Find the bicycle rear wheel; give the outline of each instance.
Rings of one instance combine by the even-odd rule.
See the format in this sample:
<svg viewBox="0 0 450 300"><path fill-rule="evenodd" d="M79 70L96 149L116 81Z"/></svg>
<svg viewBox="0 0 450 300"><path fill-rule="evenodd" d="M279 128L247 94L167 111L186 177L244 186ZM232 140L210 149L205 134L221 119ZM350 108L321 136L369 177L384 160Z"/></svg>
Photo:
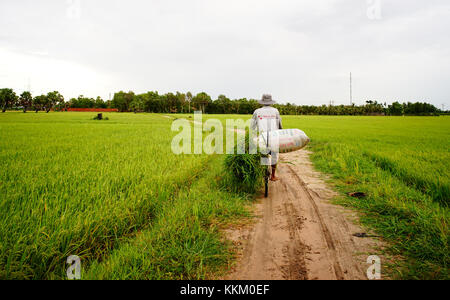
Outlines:
<svg viewBox="0 0 450 300"><path fill-rule="evenodd" d="M265 195L266 199L268 196L268 184L269 186L268 181L268 177L265 181Z"/></svg>
<svg viewBox="0 0 450 300"><path fill-rule="evenodd" d="M268 197L269 187L269 182L270 172L268 168L267 167L266 173L264 178L265 182L265 195L266 199Z"/></svg>

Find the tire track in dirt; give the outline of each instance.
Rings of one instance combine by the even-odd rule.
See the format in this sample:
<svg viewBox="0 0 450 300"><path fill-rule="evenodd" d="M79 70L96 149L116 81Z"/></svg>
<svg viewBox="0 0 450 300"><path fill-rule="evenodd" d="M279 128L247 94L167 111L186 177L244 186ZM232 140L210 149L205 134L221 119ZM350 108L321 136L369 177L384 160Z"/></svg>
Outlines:
<svg viewBox="0 0 450 300"><path fill-rule="evenodd" d="M336 248L333 239L327 226L323 219L323 218L315 202L305 184L299 176L293 169L292 167L288 165L289 172L292 177L297 181L302 190L302 194L298 198L308 199L313 208L319 222L323 236L327 244L330 256L332 256L334 270L337 280L343 280L344 278L343 272L336 254ZM291 189L294 191L296 189Z"/></svg>
<svg viewBox="0 0 450 300"><path fill-rule="evenodd" d="M317 279L343 280L348 279L366 279L366 271L368 267L366 260L369 255L377 255L380 251L373 248L381 246L380 242L371 238L362 239L354 237L354 233L365 232L360 226L356 225L357 217L355 213L342 207L331 204L330 199L337 195L325 183L322 179L322 175L314 170L309 158L310 152L304 150L280 155L281 162L278 168L280 182L270 183L269 198L260 197L260 201L255 206L256 223L243 228L226 230L226 234L237 246L239 257L236 265L231 268L225 279L244 280L269 280L286 279L290 280Z"/></svg>

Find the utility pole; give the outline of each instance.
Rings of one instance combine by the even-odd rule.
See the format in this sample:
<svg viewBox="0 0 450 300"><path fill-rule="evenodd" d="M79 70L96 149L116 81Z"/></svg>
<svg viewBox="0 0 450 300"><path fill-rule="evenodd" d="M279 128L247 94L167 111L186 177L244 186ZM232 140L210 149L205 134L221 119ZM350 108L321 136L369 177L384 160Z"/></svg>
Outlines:
<svg viewBox="0 0 450 300"><path fill-rule="evenodd" d="M354 105L353 104L352 88L352 74L350 71L350 106Z"/></svg>
<svg viewBox="0 0 450 300"><path fill-rule="evenodd" d="M32 93L31 86L31 80L29 77L28 80L27 88L26 88L28 92Z"/></svg>

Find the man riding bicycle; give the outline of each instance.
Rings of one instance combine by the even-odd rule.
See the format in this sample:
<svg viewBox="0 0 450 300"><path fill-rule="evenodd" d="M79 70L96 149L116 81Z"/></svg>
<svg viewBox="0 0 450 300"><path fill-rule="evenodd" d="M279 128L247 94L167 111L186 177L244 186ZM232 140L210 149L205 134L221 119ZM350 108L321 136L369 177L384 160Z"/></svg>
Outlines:
<svg viewBox="0 0 450 300"><path fill-rule="evenodd" d="M271 106L276 103L269 94L264 94L259 102L263 107L256 110L253 115L251 126L254 131L258 130L258 132L264 135L271 131L282 130L282 122L279 111L275 108ZM277 181L280 179L275 176L278 159L278 153L272 152L271 154L272 158L271 162L272 166L272 171L270 179L272 181Z"/></svg>

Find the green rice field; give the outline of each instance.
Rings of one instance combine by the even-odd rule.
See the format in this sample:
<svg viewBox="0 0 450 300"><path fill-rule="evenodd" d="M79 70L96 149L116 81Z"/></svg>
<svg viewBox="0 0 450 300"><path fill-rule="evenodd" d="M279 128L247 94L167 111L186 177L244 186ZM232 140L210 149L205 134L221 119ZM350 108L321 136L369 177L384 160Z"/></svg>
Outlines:
<svg viewBox="0 0 450 300"><path fill-rule="evenodd" d="M174 155L171 150L171 140L176 133L171 131L172 120L164 115L152 114L108 113L108 121L93 121L94 113L30 113L8 112L0 115L0 279L66 279L67 257L73 255L81 256L83 279L208 279L217 277L232 260L231 247L219 230L227 224L238 222L250 216L248 206L252 204L252 195L231 193L222 183L224 155ZM449 250L450 154L450 117L368 117L284 116L283 121L285 128L298 128L304 130L312 140L309 150L313 152L312 159L317 169L331 176L330 183L341 193L335 202L359 210L363 225L381 235L389 245L386 250L393 258L392 274L393 278L423 279L448 279ZM359 200L345 195L355 191L365 192L367 197ZM249 116L207 115L223 121L227 118L251 118Z"/></svg>

